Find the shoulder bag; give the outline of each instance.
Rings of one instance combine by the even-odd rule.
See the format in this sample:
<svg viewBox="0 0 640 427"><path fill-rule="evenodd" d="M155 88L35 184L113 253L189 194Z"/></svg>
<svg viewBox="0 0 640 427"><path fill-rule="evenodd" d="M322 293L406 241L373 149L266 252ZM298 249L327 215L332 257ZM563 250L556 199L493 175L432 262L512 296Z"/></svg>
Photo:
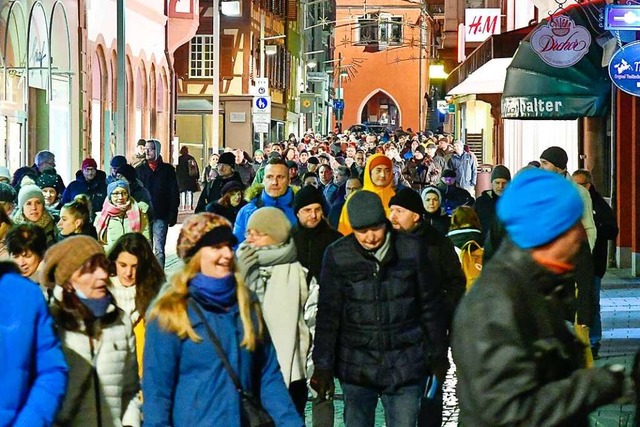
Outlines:
<svg viewBox="0 0 640 427"><path fill-rule="evenodd" d="M241 411L242 425L250 427L275 427L275 423L271 417L262 406L258 399L252 394L245 391L242 386L237 376L233 370L225 353L217 336L206 321L202 312L199 306L191 300L190 304L202 322L204 323L207 334L216 352L220 358L224 366L241 398Z"/></svg>

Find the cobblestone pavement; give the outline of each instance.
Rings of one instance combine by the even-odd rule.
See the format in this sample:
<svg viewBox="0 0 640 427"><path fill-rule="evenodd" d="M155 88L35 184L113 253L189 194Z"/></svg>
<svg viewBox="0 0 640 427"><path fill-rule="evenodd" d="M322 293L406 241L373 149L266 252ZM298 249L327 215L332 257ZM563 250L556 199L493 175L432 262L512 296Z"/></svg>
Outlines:
<svg viewBox="0 0 640 427"><path fill-rule="evenodd" d="M640 278L632 278L630 269L610 269L602 282L601 305L603 328L603 339L600 353L601 359L596 361L597 366L616 363L622 363L630 373L635 353L640 349ZM634 415L635 409L633 405L607 405L591 414L591 425L595 427L634 427ZM453 427L458 425L458 406L455 391L456 384L455 367L452 363L444 385L444 397L443 426ZM168 277L182 265L176 254L176 244L181 225L179 224L169 229L167 238L165 271ZM335 427L344 426L342 419L343 408L342 401L336 400ZM376 416L376 427L385 426L382 405L378 404ZM311 425L311 410L308 404L306 414L307 425ZM187 216L183 212L180 217Z"/></svg>

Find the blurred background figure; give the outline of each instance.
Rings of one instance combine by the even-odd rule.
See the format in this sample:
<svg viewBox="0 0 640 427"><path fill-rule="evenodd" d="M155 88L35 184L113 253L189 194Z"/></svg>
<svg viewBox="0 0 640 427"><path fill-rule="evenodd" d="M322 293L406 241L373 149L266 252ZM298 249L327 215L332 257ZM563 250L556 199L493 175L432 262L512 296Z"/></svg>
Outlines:
<svg viewBox="0 0 640 427"><path fill-rule="evenodd" d="M184 146L180 150L180 154L176 168L176 175L180 197L180 210L193 210L193 199L194 193L200 190L198 183L200 172L195 158L189 154L188 147Z"/></svg>

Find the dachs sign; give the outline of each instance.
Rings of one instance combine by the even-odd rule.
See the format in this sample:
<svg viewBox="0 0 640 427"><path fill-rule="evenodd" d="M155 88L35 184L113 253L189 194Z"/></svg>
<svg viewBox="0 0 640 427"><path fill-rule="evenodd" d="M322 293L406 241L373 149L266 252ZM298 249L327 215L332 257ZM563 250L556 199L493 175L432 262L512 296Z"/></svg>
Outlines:
<svg viewBox="0 0 640 427"><path fill-rule="evenodd" d="M611 80L620 90L635 96L640 96L640 41L627 44L615 52L610 61L608 69Z"/></svg>
<svg viewBox="0 0 640 427"><path fill-rule="evenodd" d="M465 42L480 42L484 41L492 35L501 33L501 10L498 8L467 8L465 11Z"/></svg>
<svg viewBox="0 0 640 427"><path fill-rule="evenodd" d="M578 62L588 53L591 43L591 36L588 30L584 27L576 24L570 17L563 15L551 17L545 25L540 25L531 33L530 40L531 47L545 63L556 68L567 68L573 66Z"/></svg>

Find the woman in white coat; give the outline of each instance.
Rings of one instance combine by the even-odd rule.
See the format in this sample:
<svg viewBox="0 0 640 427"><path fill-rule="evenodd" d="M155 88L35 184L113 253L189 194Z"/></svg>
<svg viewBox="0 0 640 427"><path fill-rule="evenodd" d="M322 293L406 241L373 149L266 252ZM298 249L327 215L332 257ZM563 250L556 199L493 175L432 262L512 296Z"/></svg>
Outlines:
<svg viewBox="0 0 640 427"><path fill-rule="evenodd" d="M51 310L69 369L69 381L62 407L55 423L62 426L103 427L140 426L140 403L137 397L139 389L135 343L130 319L114 304L112 296L108 291L109 277L109 263L101 245L93 238L86 236L72 236L51 247L45 254L42 281L46 286L55 287Z"/></svg>

